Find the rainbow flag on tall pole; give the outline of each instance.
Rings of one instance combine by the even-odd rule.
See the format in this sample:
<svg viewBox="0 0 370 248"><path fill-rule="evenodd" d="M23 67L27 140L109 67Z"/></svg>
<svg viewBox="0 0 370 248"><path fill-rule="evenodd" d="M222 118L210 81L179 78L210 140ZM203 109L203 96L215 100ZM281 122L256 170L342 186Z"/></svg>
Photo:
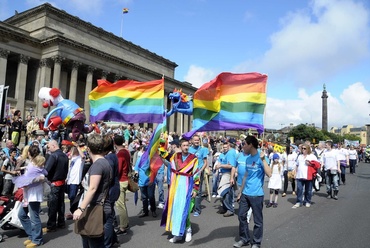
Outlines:
<svg viewBox="0 0 370 248"><path fill-rule="evenodd" d="M193 97L194 104L193 117L193 123L191 131L182 136L188 138L192 137L196 132L209 131L232 130L237 130L253 128L262 133L264 129L263 121L266 102L266 97L267 75L256 73L233 74L231 73L221 73L214 79L200 87L195 93Z"/></svg>
<svg viewBox="0 0 370 248"><path fill-rule="evenodd" d="M129 9L127 8L123 8L122 10L122 14L123 14L121 18L121 24L120 33L120 37L123 38L123 35L122 37L123 33L123 16L124 14L128 14L129 13Z"/></svg>
<svg viewBox="0 0 370 248"><path fill-rule="evenodd" d="M100 120L108 120L129 123L163 123L164 101L164 79L145 82L140 82L132 80L121 80L114 83L111 83L105 80L98 80L98 86L91 91L89 95L90 111L90 121L93 122Z"/></svg>
<svg viewBox="0 0 370 248"><path fill-rule="evenodd" d="M129 9L127 8L123 8L122 12L123 14L127 14L129 11Z"/></svg>

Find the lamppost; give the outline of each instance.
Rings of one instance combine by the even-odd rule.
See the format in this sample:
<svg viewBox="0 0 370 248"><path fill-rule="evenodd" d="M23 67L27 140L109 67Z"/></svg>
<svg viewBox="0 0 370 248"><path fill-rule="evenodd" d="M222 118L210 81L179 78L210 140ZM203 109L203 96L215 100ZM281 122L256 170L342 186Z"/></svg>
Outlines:
<svg viewBox="0 0 370 248"><path fill-rule="evenodd" d="M32 106L30 107L29 108L29 113L32 118L32 114L34 110Z"/></svg>

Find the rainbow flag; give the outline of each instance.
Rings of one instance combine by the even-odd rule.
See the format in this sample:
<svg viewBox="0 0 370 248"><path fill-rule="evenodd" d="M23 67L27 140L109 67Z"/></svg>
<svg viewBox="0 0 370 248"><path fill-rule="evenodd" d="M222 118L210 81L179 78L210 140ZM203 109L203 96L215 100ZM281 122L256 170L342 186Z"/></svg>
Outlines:
<svg viewBox="0 0 370 248"><path fill-rule="evenodd" d="M237 130L253 128L258 130L258 132L263 132L264 128L263 123L264 110L266 102L266 94L267 76L259 73L247 73L241 74L221 73L214 79L200 87L194 94L193 126L191 131L182 136L190 139L196 132L208 131L229 130Z"/></svg>
<svg viewBox="0 0 370 248"><path fill-rule="evenodd" d="M145 82L139 82L131 80L121 80L114 83L111 83L105 80L98 80L98 86L91 91L89 95L90 111L90 122L94 122L100 120L107 120L130 123L160 123L163 121L164 101L164 79Z"/></svg>
<svg viewBox="0 0 370 248"><path fill-rule="evenodd" d="M160 168L163 164L163 162L158 153L158 149L160 145L161 135L162 137L167 130L166 114L163 111L162 119L162 123L158 124L155 130L152 135L146 150L145 151L141 157L139 163L139 168L142 168L144 166L148 166L147 171L147 175L149 175L149 178L150 182L154 182L157 173ZM149 167L147 161L148 161L149 161Z"/></svg>
<svg viewBox="0 0 370 248"><path fill-rule="evenodd" d="M129 9L127 8L123 8L122 12L123 14L127 14L129 11Z"/></svg>

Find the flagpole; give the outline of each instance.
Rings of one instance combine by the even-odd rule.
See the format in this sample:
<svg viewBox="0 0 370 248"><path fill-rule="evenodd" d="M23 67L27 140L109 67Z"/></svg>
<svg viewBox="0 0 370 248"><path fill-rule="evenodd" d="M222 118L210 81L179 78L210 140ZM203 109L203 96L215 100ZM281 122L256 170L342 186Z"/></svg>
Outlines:
<svg viewBox="0 0 370 248"><path fill-rule="evenodd" d="M122 12L121 22L120 33L120 37L123 38L123 35L122 37L123 33L122 33L123 27L123 18L124 14Z"/></svg>
<svg viewBox="0 0 370 248"><path fill-rule="evenodd" d="M265 89L266 97L266 104L264 110L264 115L263 126L264 128L262 136L262 140L261 149L263 148L263 145L265 137L265 130L266 114L267 98L267 92L268 86L267 88L268 80L267 78ZM267 75L266 73L265 75Z"/></svg>

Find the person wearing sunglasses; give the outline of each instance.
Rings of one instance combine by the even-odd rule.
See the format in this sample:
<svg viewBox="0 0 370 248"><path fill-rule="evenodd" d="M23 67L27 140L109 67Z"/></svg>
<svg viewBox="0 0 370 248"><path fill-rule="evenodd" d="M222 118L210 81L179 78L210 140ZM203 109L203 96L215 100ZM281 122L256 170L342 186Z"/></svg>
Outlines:
<svg viewBox="0 0 370 248"><path fill-rule="evenodd" d="M313 175L312 171L310 167L312 168L311 161L317 161L317 157L312 153L310 145L306 144L302 144L301 153L298 157L297 162L296 176L297 190L297 197L296 204L291 208L299 208L302 204L307 207L311 207L311 202L312 192L313 182L312 184ZM304 195L304 200L302 199Z"/></svg>

